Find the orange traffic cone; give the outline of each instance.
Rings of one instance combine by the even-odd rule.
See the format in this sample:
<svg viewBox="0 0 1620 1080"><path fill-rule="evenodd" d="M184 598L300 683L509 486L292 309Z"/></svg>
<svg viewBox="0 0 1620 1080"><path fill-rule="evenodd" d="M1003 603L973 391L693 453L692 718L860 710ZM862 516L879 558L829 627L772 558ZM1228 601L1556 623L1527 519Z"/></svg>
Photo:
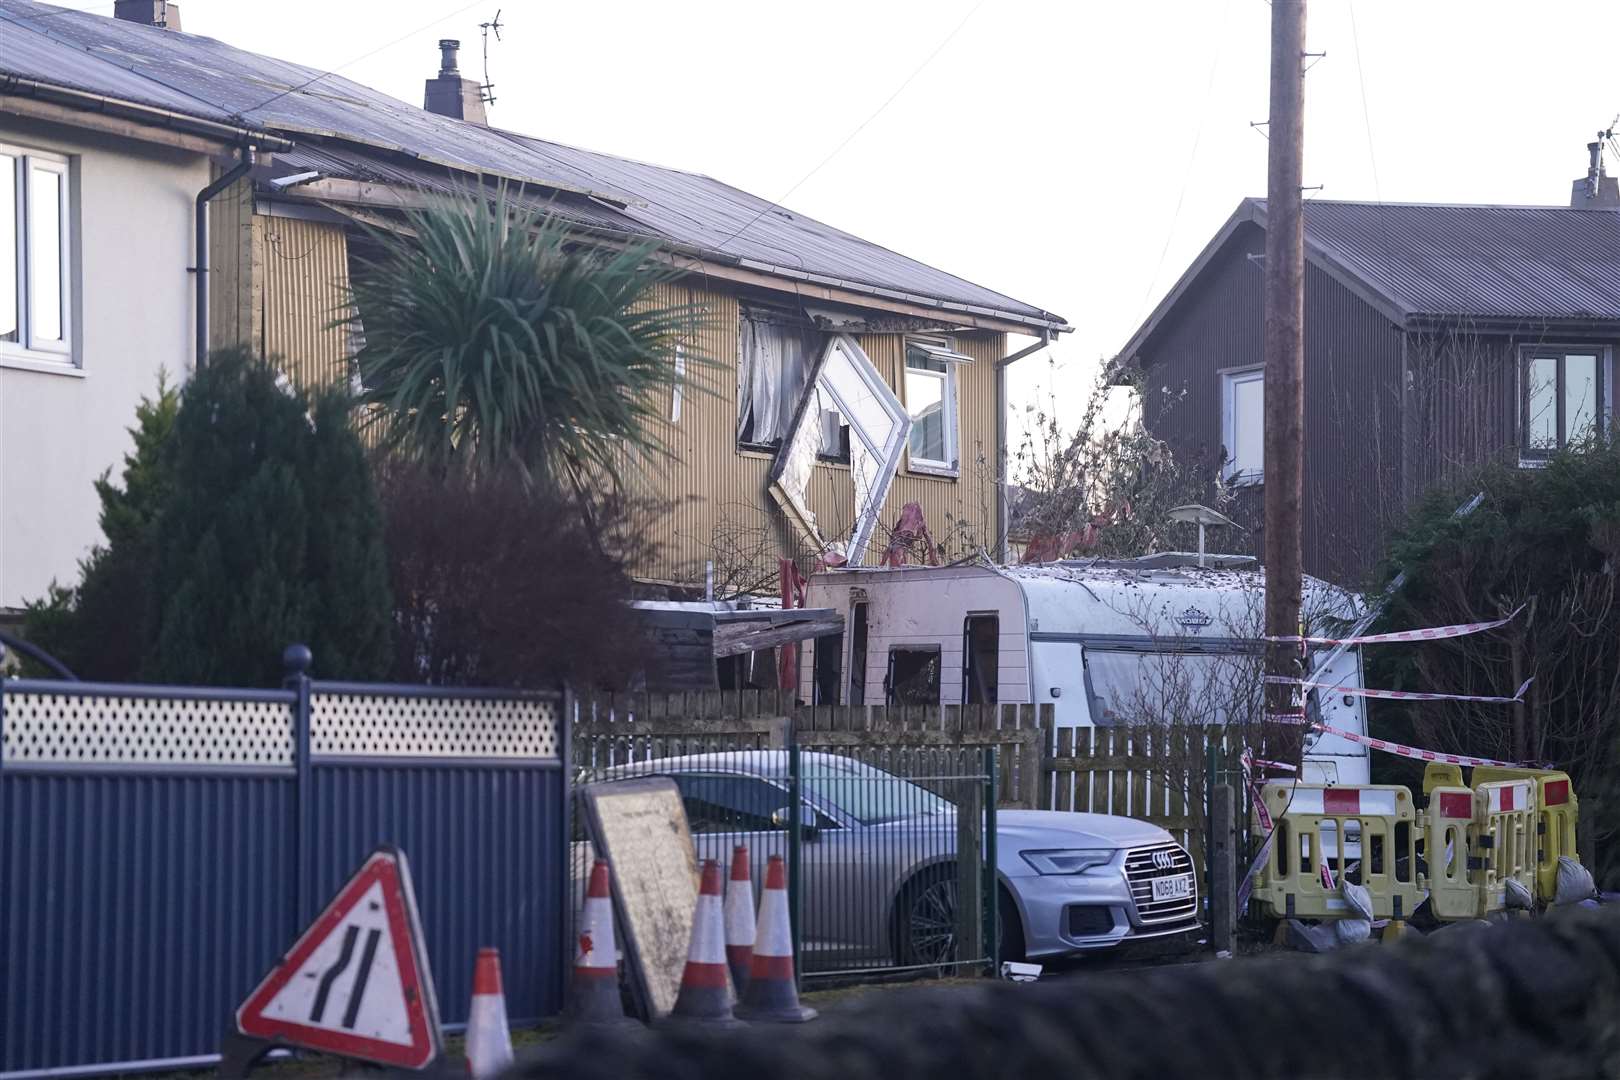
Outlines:
<svg viewBox="0 0 1620 1080"><path fill-rule="evenodd" d="M580 923L579 952L576 958L570 993L569 1014L575 1022L602 1024L626 1022L618 981L617 954L610 889L610 873L608 863L598 857L592 868Z"/></svg>
<svg viewBox="0 0 1620 1080"><path fill-rule="evenodd" d="M498 949L485 947L480 949L476 962L471 1003L465 1038L465 1050L469 1075L475 1080L485 1080L500 1073L513 1063L513 1054L503 990Z"/></svg>
<svg viewBox="0 0 1620 1080"><path fill-rule="evenodd" d="M728 970L724 945L724 929L721 872L718 862L711 859L703 862L700 893L695 906L688 958L683 974L681 986L671 1016L677 1020L724 1024L735 1023L731 1011L735 1002Z"/></svg>
<svg viewBox="0 0 1620 1080"><path fill-rule="evenodd" d="M756 932L756 921L748 847L739 844L734 850L729 880L726 887L724 909L726 955L736 992L740 995L746 986Z"/></svg>
<svg viewBox="0 0 1620 1080"><path fill-rule="evenodd" d="M795 978L785 863L780 855L771 855L768 862L765 887L761 900L757 933L750 968L749 979L742 1002L735 1013L739 1019L774 1022L805 1022L818 1015L815 1010L799 1003Z"/></svg>

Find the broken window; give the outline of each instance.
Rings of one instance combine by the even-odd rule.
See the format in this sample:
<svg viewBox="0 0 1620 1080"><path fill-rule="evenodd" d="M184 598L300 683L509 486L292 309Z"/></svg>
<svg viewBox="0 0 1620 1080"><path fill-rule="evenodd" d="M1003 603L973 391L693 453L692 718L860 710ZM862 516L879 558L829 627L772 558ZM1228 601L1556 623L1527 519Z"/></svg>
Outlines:
<svg viewBox="0 0 1620 1080"><path fill-rule="evenodd" d="M840 698L841 662L844 638L842 634L815 638L813 646L813 705L838 705Z"/></svg>
<svg viewBox="0 0 1620 1080"><path fill-rule="evenodd" d="M1224 447L1227 458L1225 466L1227 480L1234 483L1251 484L1263 482L1264 452L1264 373L1261 367L1222 374L1223 402L1222 426Z"/></svg>
<svg viewBox="0 0 1620 1080"><path fill-rule="evenodd" d="M905 446L910 421L904 408L855 339L841 334L828 338L794 412L794 420L770 473L769 492L812 549L840 555L851 565L860 565ZM809 505L809 489L816 462L826 454L845 450L849 462L855 505L852 525L846 542L830 541L821 534Z"/></svg>
<svg viewBox="0 0 1620 1080"><path fill-rule="evenodd" d="M1521 355L1521 459L1543 460L1562 447L1581 443L1604 429L1610 411L1607 349L1534 348Z"/></svg>
<svg viewBox="0 0 1620 1080"><path fill-rule="evenodd" d="M940 647L935 646L892 647L889 656L889 671L886 681L887 703L891 705L912 705L935 706L940 705L941 669Z"/></svg>
<svg viewBox="0 0 1620 1080"><path fill-rule="evenodd" d="M906 408L912 422L909 439L909 460L913 468L955 472L958 467L958 444L955 371L957 364L972 359L950 349L943 342L907 340L904 380Z"/></svg>
<svg viewBox="0 0 1620 1080"><path fill-rule="evenodd" d="M965 620L963 649L964 665L963 702L970 704L992 704L998 701L999 618L996 614L971 615Z"/></svg>
<svg viewBox="0 0 1620 1080"><path fill-rule="evenodd" d="M770 449L780 445L793 421L794 414L816 358L818 345L816 332L792 321L790 316L745 309L739 329L738 402L738 445Z"/></svg>

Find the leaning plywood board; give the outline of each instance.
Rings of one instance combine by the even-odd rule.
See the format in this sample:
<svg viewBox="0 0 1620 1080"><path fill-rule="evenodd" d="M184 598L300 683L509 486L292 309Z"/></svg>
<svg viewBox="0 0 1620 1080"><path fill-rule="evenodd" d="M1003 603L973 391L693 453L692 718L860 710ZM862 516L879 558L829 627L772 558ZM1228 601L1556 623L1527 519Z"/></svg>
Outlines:
<svg viewBox="0 0 1620 1080"><path fill-rule="evenodd" d="M609 861L612 872L614 905L624 939L621 944L630 986L646 1019L655 1020L668 1015L674 1005L687 957L691 922L696 904L698 877L695 852L679 792L674 782L664 777L593 784L581 789L586 825L596 851Z"/></svg>

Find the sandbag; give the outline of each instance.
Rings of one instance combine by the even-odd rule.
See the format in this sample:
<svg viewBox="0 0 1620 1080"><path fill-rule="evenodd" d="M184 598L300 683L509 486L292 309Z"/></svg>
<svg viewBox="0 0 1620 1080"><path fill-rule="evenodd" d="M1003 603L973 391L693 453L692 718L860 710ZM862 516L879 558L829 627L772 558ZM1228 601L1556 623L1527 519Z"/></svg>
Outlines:
<svg viewBox="0 0 1620 1080"><path fill-rule="evenodd" d="M1504 883L1504 904L1507 909L1514 910L1530 910L1533 906L1533 896L1531 890L1516 878L1507 878Z"/></svg>
<svg viewBox="0 0 1620 1080"><path fill-rule="evenodd" d="M1594 898L1596 893L1595 884L1590 871L1585 868L1574 858L1560 855L1558 859L1555 894L1553 901L1554 906L1570 905Z"/></svg>
<svg viewBox="0 0 1620 1080"><path fill-rule="evenodd" d="M1370 893L1364 886L1345 881L1341 886L1340 892L1348 907L1356 913L1355 917L1340 919L1333 924L1338 945L1356 944L1370 939L1373 911Z"/></svg>

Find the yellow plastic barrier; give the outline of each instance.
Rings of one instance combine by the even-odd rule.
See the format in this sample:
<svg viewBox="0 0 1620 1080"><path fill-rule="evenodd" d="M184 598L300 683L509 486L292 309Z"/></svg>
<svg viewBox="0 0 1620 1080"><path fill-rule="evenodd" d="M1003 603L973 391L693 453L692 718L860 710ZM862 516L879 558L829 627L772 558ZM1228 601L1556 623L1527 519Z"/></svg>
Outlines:
<svg viewBox="0 0 1620 1080"><path fill-rule="evenodd" d="M1265 785L1261 794L1277 828L1272 850L1254 891L1255 898L1275 916L1332 919L1353 914L1338 892L1347 872L1370 892L1375 918L1408 918L1421 897L1417 879L1415 810L1409 789L1396 785L1330 786L1271 782ZM1322 879L1324 862L1331 874L1332 888Z"/></svg>
<svg viewBox="0 0 1620 1080"><path fill-rule="evenodd" d="M1536 783L1528 778L1481 783L1476 780L1473 800L1476 859L1470 859L1470 870L1477 887L1479 916L1505 908L1504 895L1505 882L1510 878L1517 879L1530 891L1537 887L1537 827L1540 814L1536 798Z"/></svg>
<svg viewBox="0 0 1620 1080"><path fill-rule="evenodd" d="M1468 865L1474 843L1475 793L1466 787L1452 785L1433 788L1429 793L1429 804L1425 816L1425 858L1427 869L1425 882L1429 892L1431 913L1440 920L1474 919L1479 906L1478 893Z"/></svg>
<svg viewBox="0 0 1620 1080"><path fill-rule="evenodd" d="M1474 787L1504 780L1531 780L1535 782L1539 811L1535 890L1538 899L1549 904L1556 894L1558 858L1563 854L1579 860L1576 838L1576 827L1579 817L1577 796L1568 775L1560 771L1480 766L1473 769Z"/></svg>
<svg viewBox="0 0 1620 1080"><path fill-rule="evenodd" d="M1423 786L1424 796L1432 801L1432 795L1435 789L1442 787L1459 788L1467 788L1460 765L1437 762L1430 762L1425 766Z"/></svg>

